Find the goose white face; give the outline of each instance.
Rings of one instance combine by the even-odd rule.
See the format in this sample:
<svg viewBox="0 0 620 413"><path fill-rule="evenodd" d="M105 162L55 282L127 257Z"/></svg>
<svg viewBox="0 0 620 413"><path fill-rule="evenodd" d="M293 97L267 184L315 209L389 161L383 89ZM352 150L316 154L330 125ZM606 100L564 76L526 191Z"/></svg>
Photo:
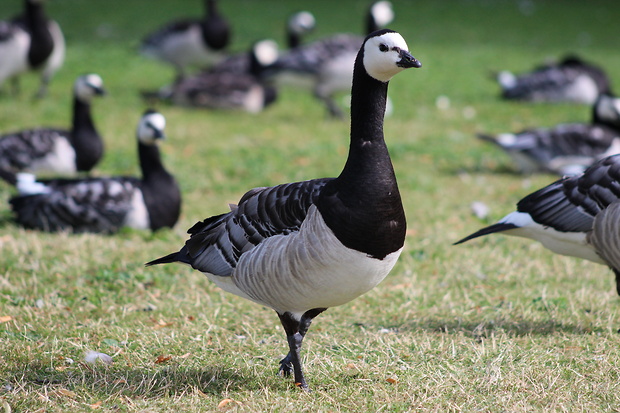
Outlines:
<svg viewBox="0 0 620 413"><path fill-rule="evenodd" d="M369 38L364 45L364 51L363 64L368 74L372 77L382 82L387 82L396 74L409 67L421 67L420 63L416 61L416 64L403 64L403 55L405 54L412 58L408 51L408 47L403 37L399 34L395 32L389 32L381 35Z"/></svg>
<svg viewBox="0 0 620 413"><path fill-rule="evenodd" d="M394 17L394 13L392 5L389 1L378 1L372 5L371 9L371 13L374 19L377 26L382 27L386 26L393 21Z"/></svg>
<svg viewBox="0 0 620 413"><path fill-rule="evenodd" d="M599 118L606 121L611 122L616 122L620 127L620 98L617 98L609 96L602 96L597 103L595 109Z"/></svg>
<svg viewBox="0 0 620 413"><path fill-rule="evenodd" d="M263 40L258 42L254 46L254 53L257 59L260 64L265 66L269 65L273 63L277 60L278 56L278 47L276 42L272 40Z"/></svg>
<svg viewBox="0 0 620 413"><path fill-rule="evenodd" d="M90 101L92 97L96 95L100 95L104 93L103 84L103 80L99 75L95 74L88 74L79 77L76 81L74 87L74 92L77 97L81 100L86 102Z"/></svg>
<svg viewBox="0 0 620 413"><path fill-rule="evenodd" d="M294 33L301 34L306 33L314 29L315 25L315 20L314 16L310 13L306 11L302 11L295 14L290 20L289 25L289 29Z"/></svg>
<svg viewBox="0 0 620 413"><path fill-rule="evenodd" d="M157 112L152 112L146 114L142 117L138 126L137 134L139 141L145 144L150 145L154 144L156 140L164 138L164 131L166 122L164 116Z"/></svg>

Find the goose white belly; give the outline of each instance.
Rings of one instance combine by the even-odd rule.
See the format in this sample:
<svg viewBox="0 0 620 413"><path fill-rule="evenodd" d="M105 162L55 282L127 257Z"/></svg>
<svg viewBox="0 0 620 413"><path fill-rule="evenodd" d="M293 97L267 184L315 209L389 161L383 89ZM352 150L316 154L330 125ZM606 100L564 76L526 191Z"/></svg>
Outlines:
<svg viewBox="0 0 620 413"><path fill-rule="evenodd" d="M558 254L576 257L584 259L601 264L606 264L597 253L587 239L587 233L583 232L564 232L558 231L551 227L542 225L535 222L529 214L521 212L513 212L500 221L512 223L520 227L519 228L507 230L504 234L523 237L539 241L548 249Z"/></svg>
<svg viewBox="0 0 620 413"><path fill-rule="evenodd" d="M327 226L316 207L312 206L298 233L271 237L241 257L231 277L222 277L206 274L209 278L226 291L230 292L282 312L287 311L299 317L306 311L316 308L326 308L344 304L369 291L383 280L395 264L403 248L390 254L381 260L369 257L367 254L345 247Z"/></svg>
<svg viewBox="0 0 620 413"><path fill-rule="evenodd" d="M27 55L30 45L30 37L24 30L16 30L12 37L0 43L0 56L3 56L0 60L0 84L4 82L7 79L17 74L24 72L28 69L28 60Z"/></svg>
<svg viewBox="0 0 620 413"><path fill-rule="evenodd" d="M139 189L135 189L132 198L131 203L131 207L125 218L124 222L124 226L136 229L140 229L145 230L150 228L150 221L148 211L145 204L144 198L142 193Z"/></svg>

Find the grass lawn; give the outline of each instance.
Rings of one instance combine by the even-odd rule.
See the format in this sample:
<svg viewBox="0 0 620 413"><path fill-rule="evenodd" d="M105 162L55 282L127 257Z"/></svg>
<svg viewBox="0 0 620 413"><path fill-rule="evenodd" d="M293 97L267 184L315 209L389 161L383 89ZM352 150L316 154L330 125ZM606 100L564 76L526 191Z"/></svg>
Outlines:
<svg viewBox="0 0 620 413"><path fill-rule="evenodd" d="M512 211L520 198L557 178L550 175L520 176L506 155L473 137L478 130L492 133L590 119L586 106L507 103L498 99L498 88L488 75L498 69L521 71L571 51L603 66L620 88L617 18L620 8L618 1L393 0L397 20L390 27L400 32L424 67L398 75L389 85L395 113L386 120L385 131L410 224L405 249L393 272L374 290L347 305L330 309L317 318L306 339L303 356L312 393L299 392L290 380L276 376L278 363L287 351L285 336L274 312L220 291L199 272L173 265L144 268L143 263L181 247L187 229L200 219L223 212L249 188L339 174L348 148L348 122L327 119L325 109L306 92L285 89L276 104L260 115L157 107L166 117L168 140L161 145L166 165L180 181L184 198L182 218L175 228L153 234L129 230L113 236L49 234L23 230L13 224L7 203L0 210L0 404L7 412L124 412L287 411L334 412L481 411L485 412L556 411L587 412L620 410L620 304L611 270L592 263L554 255L536 243L498 235L456 247L451 243ZM161 86L172 78L173 70L136 54L140 37L172 17L201 13L199 0L53 0L47 10L64 27L68 56L44 100L31 99L39 83L34 75L23 76L21 96L0 95L0 132L41 125L69 125L72 81L82 72L100 73L110 95L93 103L95 122L105 139L107 153L94 174L137 174L135 127L145 107L137 91ZM294 10L309 9L319 22L311 40L340 31L360 31L367 1L330 1L222 0L220 7L234 25L233 51L245 51L253 40L269 37L284 43L284 19ZM21 10L21 0L0 1L1 19ZM83 362L89 350L111 355L113 364ZM475 200L490 206L489 217L480 221L469 208ZM0 182L0 198L7 200L14 190ZM435 104L440 95L449 98L449 107L441 109Z"/></svg>

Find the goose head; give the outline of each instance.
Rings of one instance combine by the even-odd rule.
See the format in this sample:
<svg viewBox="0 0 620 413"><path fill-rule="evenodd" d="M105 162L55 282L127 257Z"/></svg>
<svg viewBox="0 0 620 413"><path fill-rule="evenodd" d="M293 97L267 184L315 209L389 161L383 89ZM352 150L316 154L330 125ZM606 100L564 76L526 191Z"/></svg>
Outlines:
<svg viewBox="0 0 620 413"><path fill-rule="evenodd" d="M364 42L363 51L363 65L369 76L381 82L387 82L396 74L408 68L418 68L422 66L420 62L409 52L407 44L403 37L398 33L388 29L383 29L369 34Z"/></svg>
<svg viewBox="0 0 620 413"><path fill-rule="evenodd" d="M394 18L394 13L391 2L383 0L384 1L378 1L372 4L369 9L367 19L367 34L372 32L380 29L386 26L392 22Z"/></svg>
<svg viewBox="0 0 620 413"><path fill-rule="evenodd" d="M265 68L272 64L277 60L279 53L277 44L274 40L268 39L260 40L253 44L250 53L250 73L256 76L260 76Z"/></svg>
<svg viewBox="0 0 620 413"><path fill-rule="evenodd" d="M103 80L99 75L95 74L87 74L82 76L78 77L74 84L74 94L76 98L83 102L90 102L94 96L101 96L106 94L105 90L103 87Z"/></svg>
<svg viewBox="0 0 620 413"><path fill-rule="evenodd" d="M143 114L137 128L137 137L140 143L147 145L154 145L159 140L165 138L164 130L166 122L164 116L160 113L150 109Z"/></svg>
<svg viewBox="0 0 620 413"><path fill-rule="evenodd" d="M593 108L595 122L604 123L620 129L620 98L607 94L600 94L596 101Z"/></svg>

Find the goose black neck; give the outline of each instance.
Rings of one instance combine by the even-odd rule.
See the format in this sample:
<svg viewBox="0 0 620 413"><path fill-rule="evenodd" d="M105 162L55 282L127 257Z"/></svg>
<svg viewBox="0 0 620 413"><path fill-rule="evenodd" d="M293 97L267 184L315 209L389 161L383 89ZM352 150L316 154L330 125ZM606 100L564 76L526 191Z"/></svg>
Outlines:
<svg viewBox="0 0 620 413"><path fill-rule="evenodd" d="M208 46L214 50L220 50L225 48L228 44L230 40L230 30L228 22L218 13L216 1L214 0L206 0L205 6L206 12L204 19L200 24L203 40Z"/></svg>
<svg viewBox="0 0 620 413"><path fill-rule="evenodd" d="M138 145L138 149L140 165L144 181L146 182L158 180L161 176L168 177L171 175L166 170L161 160L160 152L158 146L155 144L149 145L139 142Z"/></svg>
<svg viewBox="0 0 620 413"><path fill-rule="evenodd" d="M205 6L206 16L210 16L217 15L217 5L215 0L205 0Z"/></svg>
<svg viewBox="0 0 620 413"><path fill-rule="evenodd" d="M345 165L339 177L327 184L318 199L317 205L325 222L342 244L349 248L362 252L372 257L381 259L403 247L406 228L406 221L395 175L383 134L383 120L386 104L388 83L378 81L367 74L363 65L363 49L356 60L353 79L351 105L351 130L349 154Z"/></svg>
<svg viewBox="0 0 620 413"><path fill-rule="evenodd" d="M25 5L25 22L31 37L30 47L28 53L28 61L31 67L36 68L40 67L47 59L50 55L54 46L52 37L48 27L48 21L45 15L42 4L26 0Z"/></svg>
<svg viewBox="0 0 620 413"><path fill-rule="evenodd" d="M375 167L378 163L390 166L388 174L391 170L391 163L384 139L383 125L387 99L388 83L378 81L367 74L363 66L363 55L361 52L356 60L351 95L351 129L349 155L343 171L341 177L349 177L353 179L363 169L370 167Z"/></svg>
<svg viewBox="0 0 620 413"><path fill-rule="evenodd" d="M103 153L103 143L94 125L91 115L91 107L89 102L85 102L74 96L73 115L71 137L71 142L76 154L76 166L78 171L90 171L100 159Z"/></svg>
<svg viewBox="0 0 620 413"><path fill-rule="evenodd" d="M301 43L301 36L297 33L289 30L287 33L287 44L290 50L298 47Z"/></svg>

